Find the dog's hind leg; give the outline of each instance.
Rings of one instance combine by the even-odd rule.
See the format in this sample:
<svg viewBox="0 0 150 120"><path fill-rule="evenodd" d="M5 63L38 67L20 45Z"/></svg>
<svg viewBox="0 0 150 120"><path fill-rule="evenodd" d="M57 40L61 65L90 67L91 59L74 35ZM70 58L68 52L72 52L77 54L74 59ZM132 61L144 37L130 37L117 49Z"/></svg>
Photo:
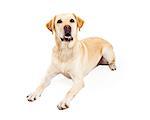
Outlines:
<svg viewBox="0 0 150 120"><path fill-rule="evenodd" d="M112 71L116 70L115 59L115 55L113 51L113 48L110 46L103 48L102 55L103 55L103 59L106 61L107 61L109 67Z"/></svg>

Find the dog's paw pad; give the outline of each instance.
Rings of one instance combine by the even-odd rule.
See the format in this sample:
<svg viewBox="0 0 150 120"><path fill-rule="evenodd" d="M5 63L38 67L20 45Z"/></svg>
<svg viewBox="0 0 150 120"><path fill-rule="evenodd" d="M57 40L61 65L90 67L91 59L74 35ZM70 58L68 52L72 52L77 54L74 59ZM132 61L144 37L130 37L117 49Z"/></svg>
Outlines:
<svg viewBox="0 0 150 120"><path fill-rule="evenodd" d="M41 95L39 95L34 93L32 94L26 96L26 97L29 102L32 102L38 99Z"/></svg>

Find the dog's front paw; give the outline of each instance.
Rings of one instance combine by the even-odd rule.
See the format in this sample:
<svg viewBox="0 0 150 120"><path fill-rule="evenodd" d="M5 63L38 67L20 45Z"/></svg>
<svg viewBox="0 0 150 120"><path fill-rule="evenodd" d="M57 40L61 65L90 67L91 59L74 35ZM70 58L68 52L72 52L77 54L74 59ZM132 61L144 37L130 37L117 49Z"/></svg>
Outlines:
<svg viewBox="0 0 150 120"><path fill-rule="evenodd" d="M26 96L26 97L29 102L32 102L38 99L41 95L41 94L35 92L33 93Z"/></svg>
<svg viewBox="0 0 150 120"><path fill-rule="evenodd" d="M70 104L69 106L69 102L65 101L60 102L57 106L57 107L59 110L63 110L69 108Z"/></svg>

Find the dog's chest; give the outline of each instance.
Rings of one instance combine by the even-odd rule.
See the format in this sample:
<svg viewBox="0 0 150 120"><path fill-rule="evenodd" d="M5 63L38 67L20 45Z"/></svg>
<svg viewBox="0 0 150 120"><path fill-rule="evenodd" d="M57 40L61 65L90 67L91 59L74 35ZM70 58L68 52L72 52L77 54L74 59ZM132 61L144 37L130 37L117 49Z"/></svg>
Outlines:
<svg viewBox="0 0 150 120"><path fill-rule="evenodd" d="M59 61L55 64L57 68L60 72L61 73L65 76L69 78L71 78L70 75L71 72L74 67L73 65L68 62L68 63L65 62L63 63Z"/></svg>
<svg viewBox="0 0 150 120"><path fill-rule="evenodd" d="M70 51L62 50L64 51L54 52L52 59L53 57L52 61L53 63L61 73L66 74L72 69L74 65L73 66L74 57L72 53L72 51Z"/></svg>

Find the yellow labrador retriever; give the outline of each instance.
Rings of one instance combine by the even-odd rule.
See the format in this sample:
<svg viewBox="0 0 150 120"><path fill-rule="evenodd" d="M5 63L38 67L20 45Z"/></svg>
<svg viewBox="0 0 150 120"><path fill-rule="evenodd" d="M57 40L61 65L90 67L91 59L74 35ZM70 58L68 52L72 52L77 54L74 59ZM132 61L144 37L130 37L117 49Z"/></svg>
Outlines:
<svg viewBox="0 0 150 120"><path fill-rule="evenodd" d="M108 65L111 70L116 70L115 61L115 56L113 50L112 45L103 39L101 38L96 37L88 38L85 39L80 41L77 36L78 30L80 30L84 23L84 21L79 17L74 14L61 14L56 16L46 24L47 28L53 33L55 33L55 40L56 44L54 48L53 48L51 64L44 79L43 79L41 83L33 93L27 96L28 101L32 102L33 101L40 97L41 94L48 85L49 85L52 78L60 73L67 77L73 79L74 83L72 87L67 93L62 101L57 106L59 110L62 110L67 108L70 106L70 102L75 96L84 86L84 82L83 80L85 75L86 75L93 69L97 66L102 64L107 65Z"/></svg>

